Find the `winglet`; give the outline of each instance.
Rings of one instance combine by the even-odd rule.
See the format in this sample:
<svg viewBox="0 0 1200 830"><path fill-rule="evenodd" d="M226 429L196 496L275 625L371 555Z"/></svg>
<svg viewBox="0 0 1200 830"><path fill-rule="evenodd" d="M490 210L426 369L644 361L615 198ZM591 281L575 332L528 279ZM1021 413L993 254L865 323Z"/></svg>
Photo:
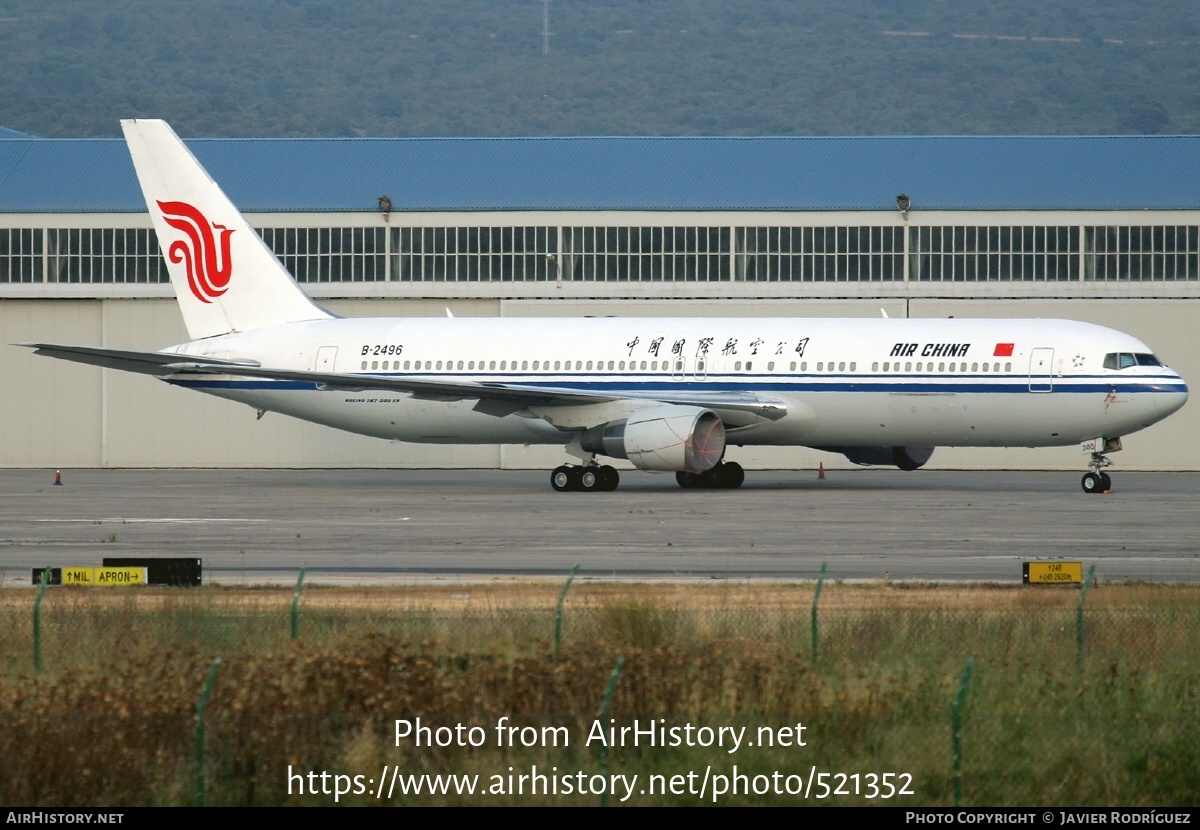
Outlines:
<svg viewBox="0 0 1200 830"><path fill-rule="evenodd" d="M166 122L140 119L121 121L126 141L167 265L185 324L192 339L263 328L290 322L330 318L330 314L313 303Z"/></svg>

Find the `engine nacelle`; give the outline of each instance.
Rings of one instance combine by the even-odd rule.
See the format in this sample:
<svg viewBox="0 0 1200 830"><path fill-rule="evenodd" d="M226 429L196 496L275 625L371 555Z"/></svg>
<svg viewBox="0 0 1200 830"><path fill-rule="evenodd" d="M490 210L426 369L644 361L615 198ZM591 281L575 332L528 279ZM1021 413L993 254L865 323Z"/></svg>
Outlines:
<svg viewBox="0 0 1200 830"><path fill-rule="evenodd" d="M927 463L934 451L935 447L899 446L882 446L878 447L846 447L836 448L852 463L867 466L895 466L902 470L909 471L915 470Z"/></svg>
<svg viewBox="0 0 1200 830"><path fill-rule="evenodd" d="M663 405L636 411L626 419L585 430L580 439L583 450L611 457L627 459L641 470L701 473L713 468L722 458L725 448L725 429L720 417L710 410L697 407Z"/></svg>

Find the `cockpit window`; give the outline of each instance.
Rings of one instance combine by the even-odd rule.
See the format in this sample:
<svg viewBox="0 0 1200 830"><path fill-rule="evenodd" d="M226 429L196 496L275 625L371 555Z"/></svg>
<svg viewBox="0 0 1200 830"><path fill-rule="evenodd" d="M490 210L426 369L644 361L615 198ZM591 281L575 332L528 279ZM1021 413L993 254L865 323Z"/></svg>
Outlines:
<svg viewBox="0 0 1200 830"><path fill-rule="evenodd" d="M1144 353L1110 353L1105 356L1103 364L1104 369L1120 370L1136 366L1158 366L1162 365L1155 355Z"/></svg>

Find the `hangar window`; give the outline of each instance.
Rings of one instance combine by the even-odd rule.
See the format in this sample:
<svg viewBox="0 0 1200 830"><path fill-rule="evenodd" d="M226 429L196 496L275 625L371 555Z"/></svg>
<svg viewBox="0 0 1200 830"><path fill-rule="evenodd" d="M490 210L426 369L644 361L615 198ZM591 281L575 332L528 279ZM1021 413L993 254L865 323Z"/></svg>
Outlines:
<svg viewBox="0 0 1200 830"><path fill-rule="evenodd" d="M360 282L382 281L386 278L385 241L385 229L360 227L322 228L263 228L258 231L264 241L300 283Z"/></svg>
<svg viewBox="0 0 1200 830"><path fill-rule="evenodd" d="M0 283L22 283L43 282L43 265L45 260L43 248L44 235L42 229L13 229L0 229Z"/></svg>
<svg viewBox="0 0 1200 830"><path fill-rule="evenodd" d="M1100 281L1175 281L1200 279L1200 226L1089 226L1083 228L1084 242L1084 279Z"/></svg>
<svg viewBox="0 0 1200 830"><path fill-rule="evenodd" d="M391 229L391 257L392 279L409 282L490 282L541 281L558 279L558 229L546 226L522 227L408 227Z"/></svg>
<svg viewBox="0 0 1200 830"><path fill-rule="evenodd" d="M45 235L45 282L107 284L167 283L169 279L153 230L146 229L50 229ZM15 243L17 252L25 251L28 245L22 230L6 233L10 249ZM19 267L26 261L24 253L18 253L15 262ZM6 259L0 250L0 260ZM10 267L14 260L9 256Z"/></svg>
<svg viewBox="0 0 1200 830"><path fill-rule="evenodd" d="M914 256L913 278L922 281L949 282L1003 281L1056 281L1079 279L1079 226L924 226L913 229L912 249Z"/></svg>
<svg viewBox="0 0 1200 830"><path fill-rule="evenodd" d="M903 279L904 230L901 226L757 227L736 229L736 241L738 280L772 282L890 281Z"/></svg>
<svg viewBox="0 0 1200 830"><path fill-rule="evenodd" d="M562 227L564 250L559 258L563 269L562 278L577 281L703 282L728 281L730 277L731 228L727 227L622 226L618 227Z"/></svg>

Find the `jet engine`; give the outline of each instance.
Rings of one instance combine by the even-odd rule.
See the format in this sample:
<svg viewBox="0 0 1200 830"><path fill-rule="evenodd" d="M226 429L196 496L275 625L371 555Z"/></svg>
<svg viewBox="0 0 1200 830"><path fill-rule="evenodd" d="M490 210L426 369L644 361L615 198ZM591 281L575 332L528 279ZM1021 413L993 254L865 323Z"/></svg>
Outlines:
<svg viewBox="0 0 1200 830"><path fill-rule="evenodd" d="M710 410L698 407L663 405L636 411L627 418L588 429L581 436L581 447L586 451L616 458L627 459L642 470L702 473L719 463L725 451L725 429L720 417Z"/></svg>
<svg viewBox="0 0 1200 830"><path fill-rule="evenodd" d="M840 452L852 463L867 466L895 466L902 470L909 471L915 470L927 463L934 451L935 447L903 446L880 446L876 447L839 447L834 450Z"/></svg>

